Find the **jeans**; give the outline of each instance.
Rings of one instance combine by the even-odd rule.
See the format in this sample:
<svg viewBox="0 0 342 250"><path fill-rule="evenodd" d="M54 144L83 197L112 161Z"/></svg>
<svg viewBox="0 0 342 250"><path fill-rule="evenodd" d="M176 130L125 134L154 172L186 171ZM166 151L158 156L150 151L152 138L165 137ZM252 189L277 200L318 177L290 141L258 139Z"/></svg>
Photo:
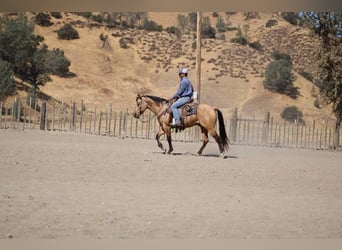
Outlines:
<svg viewBox="0 0 342 250"><path fill-rule="evenodd" d="M186 103L190 100L190 97L182 97L177 100L177 101L173 103L171 107L173 115L174 118L176 123L179 123L180 121L180 116L178 110L178 108L185 104Z"/></svg>

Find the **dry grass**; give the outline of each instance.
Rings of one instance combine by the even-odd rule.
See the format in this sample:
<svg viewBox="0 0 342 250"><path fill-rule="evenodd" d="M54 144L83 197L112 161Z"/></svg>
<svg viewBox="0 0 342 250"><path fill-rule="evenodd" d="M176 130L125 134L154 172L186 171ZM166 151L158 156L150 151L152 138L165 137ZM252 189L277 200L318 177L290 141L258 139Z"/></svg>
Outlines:
<svg viewBox="0 0 342 250"><path fill-rule="evenodd" d="M46 44L51 48L61 48L72 63L70 68L77 76L70 79L53 77L53 82L49 82L42 90L46 93L64 102L74 101L79 102L83 100L86 105L95 105L104 107L111 102L114 110L132 109L134 105L135 95L142 90L150 90L150 94L166 97L170 97L177 89L178 85L177 67L188 67L190 71L190 78L195 84L195 52L191 47L193 40L192 35L184 35L179 38L165 32L160 33L137 30L109 30L102 27L87 27L81 17L70 15L50 28L36 27L36 33L44 36ZM304 118L308 123L315 119L323 120L330 116L330 108L317 109L313 104L316 97L312 96L312 84L296 73L297 79L294 84L298 87L301 95L295 100L285 96L268 92L263 87L263 79L266 66L271 61L270 54L276 49L284 53L290 54L293 59L294 69L298 71L305 70L309 72L313 67L311 57L315 50L316 43L306 30L302 30L290 25L272 13L261 13L259 18L246 21L242 12L230 16L231 26L236 27L249 24L248 36L251 41L259 41L264 48L264 52L260 52L248 47L230 43L230 38L235 37L236 31L225 32L226 41L218 40L203 40L202 59L201 101L220 108L228 115L234 108L238 108L240 113L246 116L255 116L262 118L268 111L275 116L275 119L281 121L280 114L287 105L296 105L304 114ZM74 22L81 39L70 41L57 40L56 30L66 22ZM177 26L177 12L165 13L149 13L149 17L166 27ZM98 36L102 33L108 36L111 50L102 49L102 43ZM265 29L265 23L272 18L278 19L278 25ZM129 49L122 49L119 44L120 37L129 41ZM203 13L210 15L212 27L217 23L210 13ZM221 17L227 15L220 12Z"/></svg>

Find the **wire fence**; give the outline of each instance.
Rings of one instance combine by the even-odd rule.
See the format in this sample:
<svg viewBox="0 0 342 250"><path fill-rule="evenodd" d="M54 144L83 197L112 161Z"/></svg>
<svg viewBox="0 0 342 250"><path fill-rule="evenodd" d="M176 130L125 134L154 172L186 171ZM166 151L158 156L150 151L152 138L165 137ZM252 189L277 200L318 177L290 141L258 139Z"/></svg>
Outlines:
<svg viewBox="0 0 342 250"><path fill-rule="evenodd" d="M142 115L142 120L147 121L144 123L133 117L132 113L128 111L114 111L111 104L106 105L105 110L101 110L94 105L89 107L82 102L79 104L72 102L68 103L39 101L35 103L31 100L23 102L17 97L13 103L0 102L0 129L20 129L24 130L37 129L48 131L71 131L77 133L87 133L97 135L103 135L124 138L137 138L154 139L159 129L159 124L156 117L149 110ZM269 113L262 119L238 117L236 109L231 117L225 117L227 133L232 143L242 145L299 148L306 148L327 150L340 149L342 140L340 131L335 131L335 125L331 122L323 121L315 122L309 125L298 123L292 123L284 121L282 124L275 123ZM198 131L196 131L196 126L185 130L180 133L173 133L173 140L191 142L200 140ZM337 148L334 139L334 134L338 139L338 143Z"/></svg>

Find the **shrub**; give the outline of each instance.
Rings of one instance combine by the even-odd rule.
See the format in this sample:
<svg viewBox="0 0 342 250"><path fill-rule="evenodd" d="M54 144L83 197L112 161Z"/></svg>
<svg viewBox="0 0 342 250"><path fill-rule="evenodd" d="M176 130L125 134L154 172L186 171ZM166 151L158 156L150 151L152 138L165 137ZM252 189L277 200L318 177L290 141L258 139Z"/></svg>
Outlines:
<svg viewBox="0 0 342 250"><path fill-rule="evenodd" d="M83 17L88 19L89 18L91 17L92 13L93 12L75 12L75 14Z"/></svg>
<svg viewBox="0 0 342 250"><path fill-rule="evenodd" d="M278 60L282 59L287 61L291 64L292 64L292 60L290 55L283 53L277 52L279 51L274 51L271 55L271 56L274 60Z"/></svg>
<svg viewBox="0 0 342 250"><path fill-rule="evenodd" d="M294 79L294 77L292 73L292 65L287 61L283 59L282 59L271 62L267 67L265 73L264 87L270 91L288 95L293 98L296 98L298 94L298 89L294 87L293 83Z"/></svg>
<svg viewBox="0 0 342 250"><path fill-rule="evenodd" d="M314 81L312 74L304 71L300 71L299 74L309 81L312 82Z"/></svg>
<svg viewBox="0 0 342 250"><path fill-rule="evenodd" d="M303 113L297 108L299 107L294 106L290 106L285 108L284 109L281 114L281 118L285 120L290 122L294 122L296 121L300 123L305 123L303 119Z"/></svg>
<svg viewBox="0 0 342 250"><path fill-rule="evenodd" d="M263 51L261 50L263 49L261 44L257 41L254 42L250 43L249 42L249 46L259 51Z"/></svg>
<svg viewBox="0 0 342 250"><path fill-rule="evenodd" d="M94 21L98 23L100 23L104 22L104 17L100 14L96 15L92 15L90 18Z"/></svg>
<svg viewBox="0 0 342 250"><path fill-rule="evenodd" d="M172 27L168 27L166 28L166 32L167 32L171 34L174 34L178 36L182 34L181 33L180 31L177 27L173 26L170 26Z"/></svg>
<svg viewBox="0 0 342 250"><path fill-rule="evenodd" d="M240 37L236 37L231 39L231 42L234 43L240 44L243 45L247 45L247 39L245 37L241 36Z"/></svg>
<svg viewBox="0 0 342 250"><path fill-rule="evenodd" d="M162 25L158 25L155 21L151 20L149 20L146 18L145 17L143 24L141 28L148 31L156 31L161 32L163 29Z"/></svg>
<svg viewBox="0 0 342 250"><path fill-rule="evenodd" d="M129 48L128 47L126 40L124 38L120 38L119 41L120 47L125 49Z"/></svg>
<svg viewBox="0 0 342 250"><path fill-rule="evenodd" d="M302 21L299 17L298 13L292 12L282 12L281 14L282 18L288 22L293 25L297 25L301 23L302 23Z"/></svg>
<svg viewBox="0 0 342 250"><path fill-rule="evenodd" d="M62 16L61 12L50 12L51 16L57 19L61 19L62 17Z"/></svg>
<svg viewBox="0 0 342 250"><path fill-rule="evenodd" d="M53 25L54 24L50 21L51 19L50 15L46 13L40 12L35 16L35 23L41 26L46 27Z"/></svg>
<svg viewBox="0 0 342 250"><path fill-rule="evenodd" d="M78 39L79 37L79 35L76 29L74 29L72 25L67 23L57 31L58 37L60 39L70 40L74 39Z"/></svg>
<svg viewBox="0 0 342 250"><path fill-rule="evenodd" d="M278 21L274 19L271 19L267 21L265 25L267 28L274 26L278 24Z"/></svg>

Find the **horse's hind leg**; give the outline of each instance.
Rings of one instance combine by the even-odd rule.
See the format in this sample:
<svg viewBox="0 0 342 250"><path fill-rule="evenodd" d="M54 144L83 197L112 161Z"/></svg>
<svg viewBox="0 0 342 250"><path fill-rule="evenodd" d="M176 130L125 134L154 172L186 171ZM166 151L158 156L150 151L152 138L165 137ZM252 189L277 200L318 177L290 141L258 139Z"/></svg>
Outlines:
<svg viewBox="0 0 342 250"><path fill-rule="evenodd" d="M205 147L209 141L208 136L208 130L203 127L201 127L202 140L203 142L201 147L199 151L198 150L198 155L201 155Z"/></svg>
<svg viewBox="0 0 342 250"><path fill-rule="evenodd" d="M214 138L217 143L219 147L221 157L225 156L224 155L224 148L223 143L221 138L217 133L215 129L211 129L209 132L212 137Z"/></svg>

